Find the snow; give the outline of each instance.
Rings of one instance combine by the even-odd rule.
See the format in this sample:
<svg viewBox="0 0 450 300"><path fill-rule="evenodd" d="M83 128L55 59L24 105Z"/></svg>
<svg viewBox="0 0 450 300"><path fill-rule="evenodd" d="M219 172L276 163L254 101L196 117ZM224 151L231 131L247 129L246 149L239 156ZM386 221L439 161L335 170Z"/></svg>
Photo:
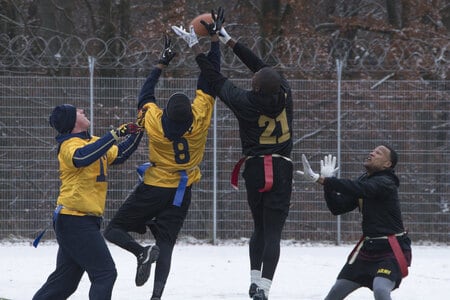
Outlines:
<svg viewBox="0 0 450 300"><path fill-rule="evenodd" d="M222 242L217 245L202 243L189 243L180 241L174 249L171 272L163 296L163 300L196 299L248 299L249 273L248 249L246 241L230 242ZM323 299L332 285L348 254L352 250L352 245L308 244L283 241L280 259L269 296L269 300L306 300ZM1 242L0 247L0 299L29 300L45 281L48 275L54 270L57 248L57 244L52 242L42 242L36 249L26 242ZM392 293L393 299L421 300L426 299L450 299L450 252L447 245L413 245L413 259L409 274L403 281L400 287ZM113 292L113 299L147 299L151 296L154 266L150 280L142 287L135 287L134 282L136 259L132 254L112 244L108 244L116 264L118 275ZM76 292L72 295L71 300L88 299L89 281L85 273ZM357 300L373 299L371 291L362 287L345 299Z"/></svg>

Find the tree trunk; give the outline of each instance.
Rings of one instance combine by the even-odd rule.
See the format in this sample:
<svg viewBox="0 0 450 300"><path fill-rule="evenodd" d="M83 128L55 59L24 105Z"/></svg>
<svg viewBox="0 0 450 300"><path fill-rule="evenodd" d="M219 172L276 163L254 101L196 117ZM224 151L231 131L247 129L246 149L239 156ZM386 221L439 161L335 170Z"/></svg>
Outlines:
<svg viewBox="0 0 450 300"><path fill-rule="evenodd" d="M402 0L386 0L387 15L389 24L393 26L398 29L402 29L403 27L403 17L402 19L403 11L403 5Z"/></svg>

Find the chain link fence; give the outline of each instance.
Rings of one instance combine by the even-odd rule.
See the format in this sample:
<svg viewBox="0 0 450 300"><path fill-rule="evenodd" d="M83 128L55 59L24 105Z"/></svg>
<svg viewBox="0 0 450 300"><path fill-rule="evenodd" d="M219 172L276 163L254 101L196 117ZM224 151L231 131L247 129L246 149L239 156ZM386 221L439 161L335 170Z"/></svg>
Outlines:
<svg viewBox="0 0 450 300"><path fill-rule="evenodd" d="M398 150L400 159L397 171L401 181L400 196L405 224L414 240L448 243L450 229L449 186L450 84L448 80L450 69L450 39L431 40L378 38L374 39L340 39L332 36L310 39L299 37L287 37L271 40L245 36L239 39L290 78L294 97L294 150L292 156L296 169L301 169L300 156L305 152L316 169L323 155L341 150L341 177L355 178L363 172L362 161L377 144L388 142ZM50 221L59 187L55 134L46 121L53 106L63 103L71 103L92 113L93 134L102 135L112 126L134 120L136 113L136 100L140 87L163 47L163 39L145 40L115 38L105 41L96 38L84 39L75 36L46 38L22 35L12 37L0 34L0 134L0 238L31 238ZM181 234L205 240L246 238L250 236L253 224L246 202L242 179L240 191L232 190L229 179L232 168L241 155L236 121L232 113L218 100L215 130L211 128L202 166L203 180L193 188L193 203ZM360 214L353 212L341 217L340 230L335 217L328 212L320 187L304 182L300 176L294 176L291 211L283 234L284 239L320 241L356 240L360 233ZM187 48L184 42L175 41L175 50L180 54L171 64L158 84L157 96L162 107L173 92L181 91L193 97L198 70L192 55L181 55ZM148 160L145 138L139 149L124 165L111 168L105 222L109 220L137 182L135 167ZM229 49L222 48L222 71L241 87L250 88L248 71ZM344 77L358 80L343 80L339 87L336 79L336 59L342 60ZM391 80L402 78L403 74L412 74L421 81ZM340 122L337 113L338 89L341 106ZM94 103L90 104L92 90ZM339 123L340 141L337 136ZM55 238L51 233L46 238ZM375 81L366 78L380 78Z"/></svg>
<svg viewBox="0 0 450 300"><path fill-rule="evenodd" d="M414 240L450 243L450 154L450 81L393 81L347 80L341 84L341 178L357 178L363 171L362 161L374 147L387 141L398 150L400 156L397 172L401 182L399 195L405 224ZM88 77L20 76L0 76L0 107L1 111L0 128L0 235L1 239L21 238L32 239L50 220L54 208L59 186L55 133L48 125L47 118L54 106L63 103L71 103L85 110L89 116L90 81ZM193 187L192 204L181 235L211 241L216 233L218 239L249 238L253 225L247 202L242 178L239 192L232 189L229 180L234 163L241 157L237 123L231 112L217 99L216 137L211 127L202 167L203 175L201 182ZM291 79L294 102L294 150L292 156L296 170L301 168L301 153L307 154L314 169L318 169L318 162L327 153L337 154L337 80L299 80ZM337 241L337 220L327 209L320 186L306 182L296 174L294 178L291 209L283 235L284 239L307 241ZM137 96L145 77L101 78L93 79L94 103L94 135L103 135L110 128L135 119ZM146 138L133 156L123 165L109 168L109 188L105 216L107 223L137 182L136 167L147 160ZM183 91L193 98L196 84L196 77L171 78L163 76L157 86L157 102L163 107L167 98L175 91ZM361 217L357 211L341 216L341 237L343 241L353 241L359 237ZM241 77L231 79L239 86L249 89L250 81ZM217 195L213 194L214 174L217 178ZM214 173L214 152L217 158L217 174ZM46 239L55 238L52 232L46 235ZM217 213L213 211L215 197Z"/></svg>

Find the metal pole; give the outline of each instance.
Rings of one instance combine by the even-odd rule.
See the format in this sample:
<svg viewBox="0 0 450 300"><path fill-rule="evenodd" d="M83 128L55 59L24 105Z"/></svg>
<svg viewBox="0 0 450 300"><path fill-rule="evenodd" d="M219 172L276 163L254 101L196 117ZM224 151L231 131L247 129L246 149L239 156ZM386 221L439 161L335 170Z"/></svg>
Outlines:
<svg viewBox="0 0 450 300"><path fill-rule="evenodd" d="M216 245L217 243L217 103L216 101L214 105L213 118L213 244Z"/></svg>
<svg viewBox="0 0 450 300"><path fill-rule="evenodd" d="M91 56L88 57L89 62L90 82L90 134L94 136L94 84L93 80L94 76L94 72L95 58Z"/></svg>
<svg viewBox="0 0 450 300"><path fill-rule="evenodd" d="M343 65L343 61L339 59L336 60L337 72L338 85L337 100L337 164L339 167L337 174L337 178L340 178L341 167L341 78ZM337 245L341 245L341 220L340 216L337 216Z"/></svg>

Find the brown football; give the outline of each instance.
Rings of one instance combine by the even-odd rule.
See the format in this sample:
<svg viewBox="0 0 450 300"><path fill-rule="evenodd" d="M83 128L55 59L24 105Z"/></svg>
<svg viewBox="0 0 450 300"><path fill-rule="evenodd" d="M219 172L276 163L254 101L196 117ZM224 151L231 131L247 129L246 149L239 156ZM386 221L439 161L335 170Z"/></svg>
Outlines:
<svg viewBox="0 0 450 300"><path fill-rule="evenodd" d="M204 13L197 16L191 21L190 25L193 25L194 27L195 32L197 36L208 36L208 32L204 26L205 25L202 25L200 21L203 20L207 23L212 23L213 21L211 15L211 13Z"/></svg>

